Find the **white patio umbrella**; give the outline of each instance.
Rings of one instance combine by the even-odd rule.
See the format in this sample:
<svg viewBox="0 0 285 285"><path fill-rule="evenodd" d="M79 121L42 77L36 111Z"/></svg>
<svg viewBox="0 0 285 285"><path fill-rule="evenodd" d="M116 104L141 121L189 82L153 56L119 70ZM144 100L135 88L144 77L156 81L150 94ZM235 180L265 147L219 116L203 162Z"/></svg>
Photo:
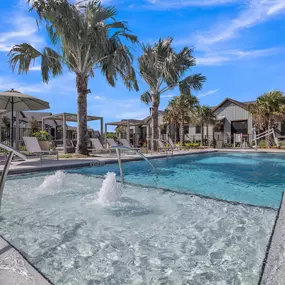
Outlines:
<svg viewBox="0 0 285 285"><path fill-rule="evenodd" d="M11 111L12 116L11 121L11 127L12 134L10 137L11 142L11 146L13 146L13 112L16 111L40 110L42 110L50 108L49 103L47 102L32 96L25 94L22 93L13 89L10 90L2 92L0 92L0 109Z"/></svg>

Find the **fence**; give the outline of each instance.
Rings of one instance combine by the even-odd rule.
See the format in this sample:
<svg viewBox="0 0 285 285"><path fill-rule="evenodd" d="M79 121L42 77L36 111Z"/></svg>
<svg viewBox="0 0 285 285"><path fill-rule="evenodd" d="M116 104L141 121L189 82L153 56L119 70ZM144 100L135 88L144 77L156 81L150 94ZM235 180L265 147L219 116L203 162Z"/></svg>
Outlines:
<svg viewBox="0 0 285 285"><path fill-rule="evenodd" d="M5 144L9 146L11 146L11 129L6 127L0 127L0 141ZM23 139L23 137L32 135L32 129L26 128L20 128L19 131L19 144L22 145L24 144ZM13 133L14 141L15 143L16 135L16 129L13 129Z"/></svg>

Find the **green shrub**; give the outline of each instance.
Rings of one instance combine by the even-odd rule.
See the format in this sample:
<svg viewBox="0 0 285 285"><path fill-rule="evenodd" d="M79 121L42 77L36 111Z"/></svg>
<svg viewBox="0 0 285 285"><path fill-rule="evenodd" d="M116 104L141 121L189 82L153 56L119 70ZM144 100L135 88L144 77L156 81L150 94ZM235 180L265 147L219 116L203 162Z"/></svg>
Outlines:
<svg viewBox="0 0 285 285"><path fill-rule="evenodd" d="M266 148L267 146L267 144L265 140L260 140L258 145L259 145L260 148Z"/></svg>
<svg viewBox="0 0 285 285"><path fill-rule="evenodd" d="M34 137L36 137L38 141L51 141L52 139L51 135L48 132L44 131L40 130L42 131L35 132L31 135Z"/></svg>
<svg viewBox="0 0 285 285"><path fill-rule="evenodd" d="M106 138L116 138L116 134L114 133L107 133Z"/></svg>

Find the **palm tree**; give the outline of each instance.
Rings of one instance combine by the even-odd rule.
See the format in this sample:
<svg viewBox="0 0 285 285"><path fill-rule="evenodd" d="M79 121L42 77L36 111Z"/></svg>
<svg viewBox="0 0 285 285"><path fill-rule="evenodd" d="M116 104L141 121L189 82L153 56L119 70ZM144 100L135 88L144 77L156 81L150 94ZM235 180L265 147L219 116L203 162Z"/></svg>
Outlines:
<svg viewBox="0 0 285 285"><path fill-rule="evenodd" d="M256 103L250 105L250 109L253 116L254 123L255 127L259 130L271 129L276 127L276 123L285 119L285 99L284 94L280 91L275 90L268 93L263 94L262 96L258 97Z"/></svg>
<svg viewBox="0 0 285 285"><path fill-rule="evenodd" d="M193 96L190 94L187 94L183 95L177 96L170 100L168 106L166 109L165 121L169 121L174 123L178 123L180 127L180 141L182 146L184 146L185 142L185 127L184 129L185 121L189 123L192 119L195 112L199 105L199 101L198 101L197 97Z"/></svg>
<svg viewBox="0 0 285 285"><path fill-rule="evenodd" d="M200 90L206 78L200 74L195 74L188 76L184 79L182 78L187 70L196 65L195 59L192 54L192 50L185 46L178 54L171 46L173 39L171 38L167 38L165 39L161 39L152 46L148 45L143 45L143 55L139 59L139 64L140 74L149 87L148 91L141 95L141 100L147 104L152 104L151 112L152 122L152 140L154 143L158 136L158 111L160 103L160 96L164 93L178 86L179 86L181 94L190 94L190 90ZM156 151L156 144L152 143L152 149Z"/></svg>
<svg viewBox="0 0 285 285"><path fill-rule="evenodd" d="M276 90L263 94L262 96L258 97L256 103L249 106L249 109L253 115L253 121L255 128L259 131L269 130L272 128L276 128L278 122L285 120L285 99L284 94L280 91ZM269 139L267 139L267 143L269 147Z"/></svg>
<svg viewBox="0 0 285 285"><path fill-rule="evenodd" d="M201 144L203 147L204 141L204 126L206 123L207 127L207 137L209 137L209 128L208 130L209 124L214 124L216 119L216 115L214 114L213 109L207 106L199 106L197 109L196 116L196 120L195 118L196 123L200 125L201 127Z"/></svg>
<svg viewBox="0 0 285 285"><path fill-rule="evenodd" d="M61 74L64 66L76 74L76 84L78 96L77 105L78 112L77 147L77 152L81 154L88 154L87 145L87 95L91 92L88 88L88 83L90 78L94 77L94 71L97 67L101 71L110 85L115 87L115 82L119 76L128 88L138 90L135 72L132 66L132 56L128 47L121 40L128 40L135 44L138 41L136 36L130 34L127 26L125 22L115 21L116 11L115 7L103 7L98 0L82 1L75 4L69 4L67 0L37 0L39 1L28 0L32 7L37 13L41 22L46 25L47 31L52 44L56 48L45 47L42 52L38 51L28 43L24 43L13 47L10 52L10 61L13 71L17 68L19 74L28 72L35 59L41 60L41 71L43 82L48 83L51 76L56 76Z"/></svg>

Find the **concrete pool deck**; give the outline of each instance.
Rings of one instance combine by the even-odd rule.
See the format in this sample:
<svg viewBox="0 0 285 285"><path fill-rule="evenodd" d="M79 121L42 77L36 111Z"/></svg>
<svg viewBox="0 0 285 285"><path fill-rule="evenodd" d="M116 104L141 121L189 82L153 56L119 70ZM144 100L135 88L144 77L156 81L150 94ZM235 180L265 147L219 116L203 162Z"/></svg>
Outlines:
<svg viewBox="0 0 285 285"><path fill-rule="evenodd" d="M0 236L0 284L3 285L49 285L52 284L28 262L15 248Z"/></svg>
<svg viewBox="0 0 285 285"><path fill-rule="evenodd" d="M283 285L285 282L285 196L283 193L283 198L281 204L275 224L270 242L268 248L259 285Z"/></svg>
<svg viewBox="0 0 285 285"><path fill-rule="evenodd" d="M72 168L76 168L92 166L98 166L102 165L107 164L117 163L118 161L116 154L99 154L95 157L83 158L76 159L76 158L61 159L57 160L51 159L45 159L41 162L38 158L29 158L25 161L13 161L11 164L10 169L8 174L11 175L21 174L34 172L49 171ZM217 151L214 149L205 149L201 150L179 151L174 151L173 156L180 156L185 155L196 154L211 153ZM131 161L142 160L141 156L134 154L122 154L122 161L126 162ZM148 159L152 159L163 158L167 157L172 156L170 153L157 153L153 154L144 154ZM5 165L0 165L0 171L2 171Z"/></svg>
<svg viewBox="0 0 285 285"><path fill-rule="evenodd" d="M10 167L8 175L13 175L34 172L50 171L62 169L72 168L76 168L92 166L100 166L100 165L116 163L118 162L116 154L112 153L113 154L99 154L95 157L83 158L62 158L58 160L50 159L45 159L41 162L38 158L29 158L25 161L13 161ZM242 149L238 148L230 149L221 149L207 148L209 149L204 149L184 151L174 151L173 156L181 156L185 155L209 153L216 152L236 152L259 153L284 153L285 155L285 150L273 149L260 149L256 151L252 149ZM141 156L134 154L123 154L121 160L125 162L130 161L142 160ZM155 159L168 157L172 156L169 151L167 155L164 151L164 153L144 154L148 159ZM4 167L3 163L0 167L0 171L2 171Z"/></svg>

